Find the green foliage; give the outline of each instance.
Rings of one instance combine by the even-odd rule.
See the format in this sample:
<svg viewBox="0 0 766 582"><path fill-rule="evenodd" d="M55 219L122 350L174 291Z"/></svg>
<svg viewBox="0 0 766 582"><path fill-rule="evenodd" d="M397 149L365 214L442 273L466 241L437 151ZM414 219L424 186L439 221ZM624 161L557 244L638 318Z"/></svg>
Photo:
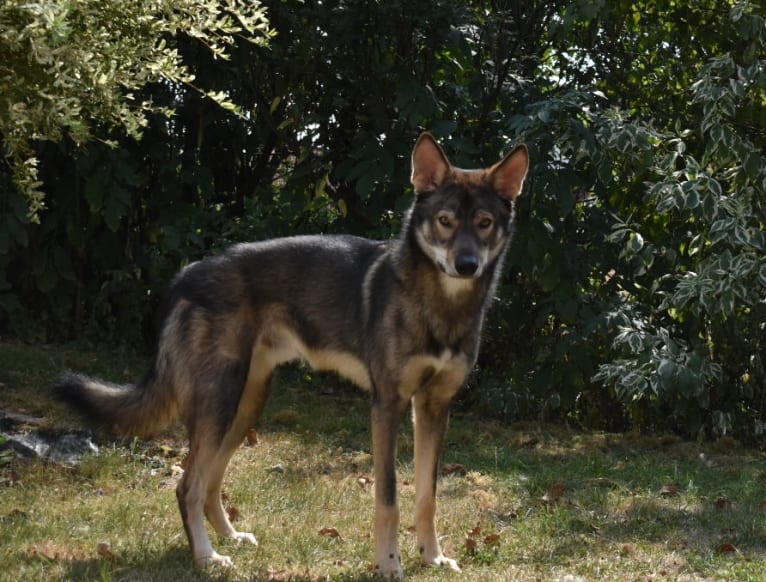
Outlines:
<svg viewBox="0 0 766 582"><path fill-rule="evenodd" d="M37 140L58 141L64 134L78 145L93 140L93 126L103 124L122 128L129 136L140 137L151 111L170 113L168 109L136 94L148 83L166 82L193 86L195 76L184 63L173 41L182 35L200 42L217 58L226 59L237 37L261 43L269 36L268 24L259 2L235 2L225 6L214 0L181 1L177 0L63 1L32 3L21 0L7 0L0 8L0 26L4 30L0 42L0 126L5 156L12 166L15 184L29 204L26 218L36 221L44 203L33 151L33 142ZM225 105L230 105L224 91L207 95Z"/></svg>
<svg viewBox="0 0 766 582"><path fill-rule="evenodd" d="M763 234L766 222L763 203L766 192L766 159L762 154L766 140L766 79L763 56L766 45L766 26L763 16L744 3L733 7L728 22L730 36L738 35L738 51L712 58L701 67L690 90L693 107L687 126L676 126L674 132L660 135L651 159L646 201L652 216L632 217L635 227L615 226L609 238L624 245L626 257L633 257L632 279L642 286L626 297L625 308L615 313L617 360L603 364L595 378L613 386L620 401L632 403L632 420L636 425L657 423L651 418L668 417L683 430L697 435L710 428L722 435L733 429L762 436L766 387L763 357L766 290L766 246Z"/></svg>
<svg viewBox="0 0 766 582"><path fill-rule="evenodd" d="M518 232L488 321L480 362L464 402L506 419L545 417L613 430L670 430L699 438L729 432L762 440L766 421L766 369L763 361L766 313L766 93L764 8L749 2L681 1L555 2L456 3L440 2L309 3L292 0L239 5L242 21L220 3L205 12L201 1L174 11L162 3L60 5L57 18L37 19L28 11L54 8L19 3L0 11L4 23L44 49L9 53L0 67L0 87L13 75L28 85L41 78L51 86L43 91L0 91L7 104L25 103L23 113L0 113L0 134L14 164L0 175L4 199L0 212L0 329L31 339L59 339L77 335L143 345L163 289L178 267L233 242L308 232L348 232L386 238L398 231L401 216L411 199L409 153L419 131L432 130L457 166L490 165L517 140L530 144L534 166L518 208ZM61 52L61 88L34 56ZM46 207L31 224L28 201L19 192L45 191ZM34 147L35 157L13 157L14 138ZM86 15L111 19L102 26L78 27ZM125 9L147 25L125 27ZM276 35L266 39L265 13Z"/></svg>
<svg viewBox="0 0 766 582"><path fill-rule="evenodd" d="M570 6L552 35L578 30L578 42L567 54L551 50L546 68L556 64L553 84L541 87L541 97L511 119L511 130L537 146L532 188L521 204L522 224L510 257L516 286L501 304L501 325L487 330L491 349L502 345L524 355L506 368L508 376L499 382L495 373L503 355L489 361L478 378L480 398L488 399L487 407L511 417L536 413L608 428L675 430L692 436L732 431L761 438L766 401L766 382L763 375L764 323L764 189L766 140L763 11L748 3L735 4L726 15L701 5L694 10L673 4L704 30L722 29L706 46L691 47L680 31L666 37L670 25L663 20L652 20L653 7L637 3L613 3L609 8L623 14L627 5L639 16L641 43L654 42L664 50L690 50L676 90L659 90L679 66L654 62L655 54L635 50L611 53L599 48L610 28L611 12L594 21L590 2ZM637 60L627 78L612 73L628 54ZM619 44L634 38L633 32L618 32ZM619 97L624 108L613 109L608 102ZM691 56L708 57L698 66ZM591 86L602 70L611 71ZM583 27L599 32L582 35Z"/></svg>

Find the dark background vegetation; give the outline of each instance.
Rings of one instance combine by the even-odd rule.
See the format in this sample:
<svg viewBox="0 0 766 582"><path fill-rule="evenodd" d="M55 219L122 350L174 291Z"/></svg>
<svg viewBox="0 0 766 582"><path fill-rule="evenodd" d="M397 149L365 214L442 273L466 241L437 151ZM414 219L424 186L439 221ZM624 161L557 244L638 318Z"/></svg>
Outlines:
<svg viewBox="0 0 766 582"><path fill-rule="evenodd" d="M133 100L154 105L144 110L145 127L128 128L82 108L91 132L84 140L70 121L55 139L29 139L41 184L32 188L20 178L8 124L0 127L7 163L0 166L0 335L30 342L94 341L148 351L153 337L153 313L170 278L183 265L237 241L311 232L348 232L384 238L394 235L413 194L408 182L410 149L421 130L434 132L455 164L470 168L492 163L516 142L527 142L534 164L518 209L519 228L486 328L482 356L460 403L505 420L542 418L609 430L674 431L694 439L726 434L763 444L766 427L766 158L766 11L760 3L710 0L679 1L533 0L450 2L388 0L384 2L268 0L262 3L274 34L264 46L235 35L226 59L211 52L197 36L180 31L162 36L194 77L193 83L160 74L131 90ZM18 100L34 100L35 82L21 74L29 56L0 42L6 68L30 85ZM76 42L77 22L64 10L52 47ZM29 26L18 4L0 11L5 26ZM31 191L44 193L44 208L33 205ZM8 74L0 80L0 93L13 85ZM224 91L231 108L210 97Z"/></svg>

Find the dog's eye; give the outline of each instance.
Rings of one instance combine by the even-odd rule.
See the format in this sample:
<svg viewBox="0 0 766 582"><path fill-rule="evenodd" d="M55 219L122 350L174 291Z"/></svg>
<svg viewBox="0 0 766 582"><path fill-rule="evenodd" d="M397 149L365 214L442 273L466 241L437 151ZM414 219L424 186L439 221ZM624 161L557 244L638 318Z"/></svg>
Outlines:
<svg viewBox="0 0 766 582"><path fill-rule="evenodd" d="M446 228L451 228L452 224L449 217L445 215L439 215L437 219L440 225Z"/></svg>
<svg viewBox="0 0 766 582"><path fill-rule="evenodd" d="M491 218L485 217L480 220L477 225L479 229L485 230L491 227L493 222Z"/></svg>

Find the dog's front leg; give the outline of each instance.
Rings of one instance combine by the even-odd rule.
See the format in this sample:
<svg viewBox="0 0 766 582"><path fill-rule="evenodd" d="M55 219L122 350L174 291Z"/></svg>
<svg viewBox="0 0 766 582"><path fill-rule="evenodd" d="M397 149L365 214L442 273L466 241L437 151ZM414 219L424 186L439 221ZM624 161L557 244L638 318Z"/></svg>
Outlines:
<svg viewBox="0 0 766 582"><path fill-rule="evenodd" d="M413 396L413 415L415 439L415 478L416 492L415 525L419 551L424 562L429 565L444 566L456 571L461 571L456 561L443 555L437 536L435 526L435 513L436 505L435 498L438 458L442 448L448 422L448 413L451 397L445 398L435 390L422 390Z"/></svg>
<svg viewBox="0 0 766 582"><path fill-rule="evenodd" d="M378 394L373 400L372 417L373 460L375 479L375 570L384 576L400 579L404 577L398 546L399 513L397 499L396 468L396 447L397 433L402 406L398 395L383 399Z"/></svg>

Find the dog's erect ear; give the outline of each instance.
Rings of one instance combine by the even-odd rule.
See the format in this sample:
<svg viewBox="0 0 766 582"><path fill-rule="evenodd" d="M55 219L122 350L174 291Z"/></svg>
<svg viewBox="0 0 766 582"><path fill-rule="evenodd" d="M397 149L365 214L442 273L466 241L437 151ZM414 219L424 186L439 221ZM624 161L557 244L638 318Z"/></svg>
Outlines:
<svg viewBox="0 0 766 582"><path fill-rule="evenodd" d="M412 155L412 171L411 180L416 193L431 192L440 186L451 172L451 166L443 151L431 134L423 133L418 139L414 147Z"/></svg>
<svg viewBox="0 0 766 582"><path fill-rule="evenodd" d="M519 145L502 160L490 168L488 172L489 178L495 191L498 195L507 200L511 201L515 200L520 193L529 167L529 154L526 145Z"/></svg>

